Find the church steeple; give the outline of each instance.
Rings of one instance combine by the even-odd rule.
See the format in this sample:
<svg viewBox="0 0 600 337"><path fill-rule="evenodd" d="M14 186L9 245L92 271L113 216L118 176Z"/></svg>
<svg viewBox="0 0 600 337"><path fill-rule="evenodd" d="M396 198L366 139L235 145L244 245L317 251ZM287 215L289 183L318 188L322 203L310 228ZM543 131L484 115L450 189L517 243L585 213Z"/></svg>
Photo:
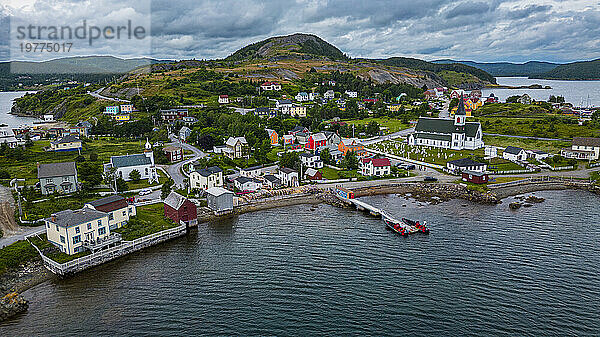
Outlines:
<svg viewBox="0 0 600 337"><path fill-rule="evenodd" d="M454 124L457 126L464 126L466 121L467 113L466 115L466 110L464 104L464 99L462 93L459 102L458 107L454 117Z"/></svg>

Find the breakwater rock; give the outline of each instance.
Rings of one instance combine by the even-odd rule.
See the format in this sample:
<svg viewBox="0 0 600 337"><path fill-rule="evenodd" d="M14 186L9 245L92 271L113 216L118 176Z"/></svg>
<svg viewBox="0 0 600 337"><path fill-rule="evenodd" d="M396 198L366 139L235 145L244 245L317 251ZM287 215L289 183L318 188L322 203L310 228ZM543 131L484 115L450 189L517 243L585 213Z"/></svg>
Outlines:
<svg viewBox="0 0 600 337"><path fill-rule="evenodd" d="M27 311L28 307L28 303L23 297L19 295L15 292L5 295L0 301L0 322L5 320L11 317L16 315Z"/></svg>
<svg viewBox="0 0 600 337"><path fill-rule="evenodd" d="M454 199L462 199L477 203L490 204L500 203L500 199L493 193L489 191L486 192L470 189L468 187L456 184L441 184L419 183L400 183L402 184L374 187L366 187L353 190L357 197L370 195L387 194L398 194L415 199L422 202L426 202L434 204Z"/></svg>

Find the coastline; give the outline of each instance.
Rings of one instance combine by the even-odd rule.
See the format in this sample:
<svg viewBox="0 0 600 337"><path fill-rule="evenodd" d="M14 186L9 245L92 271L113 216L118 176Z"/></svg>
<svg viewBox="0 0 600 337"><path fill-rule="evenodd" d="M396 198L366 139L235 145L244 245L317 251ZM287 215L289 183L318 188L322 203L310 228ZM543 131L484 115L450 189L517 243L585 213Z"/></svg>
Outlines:
<svg viewBox="0 0 600 337"><path fill-rule="evenodd" d="M451 183L442 183L430 184L419 182L390 183L352 188L356 197L389 194L397 194L423 202L435 204L455 199L462 199L476 203L489 204L501 204L503 199L510 197L538 191L575 189L584 190L600 195L600 187L584 188L562 184L542 185L536 184L516 186L508 186L485 192L470 189L462 185ZM293 195L276 200L259 201L240 206L234 213L221 216L217 216L211 213L203 213L198 215L198 223L203 224L221 219L264 210L304 204L315 205L323 203L342 208L349 207L339 200L333 193L323 190L321 191L297 196ZM0 277L0 288L3 296L15 293L19 294L44 282L59 278L43 266L41 259L37 259L19 268L8 271ZM7 319L26 311L27 306L11 314ZM24 301L21 295L16 295L20 300Z"/></svg>

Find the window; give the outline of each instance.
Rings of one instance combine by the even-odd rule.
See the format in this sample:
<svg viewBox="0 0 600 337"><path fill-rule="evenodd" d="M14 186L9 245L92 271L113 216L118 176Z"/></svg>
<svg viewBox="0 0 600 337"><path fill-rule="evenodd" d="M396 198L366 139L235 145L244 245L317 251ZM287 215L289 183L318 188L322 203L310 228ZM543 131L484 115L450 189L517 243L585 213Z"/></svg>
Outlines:
<svg viewBox="0 0 600 337"><path fill-rule="evenodd" d="M109 221L110 221L114 220L114 216L113 213L109 213Z"/></svg>
<svg viewBox="0 0 600 337"><path fill-rule="evenodd" d="M102 225L102 220L101 219L97 221L98 227Z"/></svg>
<svg viewBox="0 0 600 337"><path fill-rule="evenodd" d="M59 231L59 227L60 226L56 225L56 231Z"/></svg>
<svg viewBox="0 0 600 337"><path fill-rule="evenodd" d="M66 241L64 236L61 235L60 238L61 243L65 243L65 241Z"/></svg>
<svg viewBox="0 0 600 337"><path fill-rule="evenodd" d="M81 236L79 235L75 236L73 238L73 244L77 244L77 243L81 242Z"/></svg>
<svg viewBox="0 0 600 337"><path fill-rule="evenodd" d="M75 231L76 233L80 233L80 228L79 227L75 227Z"/></svg>
<svg viewBox="0 0 600 337"><path fill-rule="evenodd" d="M92 224L90 223L87 224L87 228L88 230L92 229Z"/></svg>
<svg viewBox="0 0 600 337"><path fill-rule="evenodd" d="M126 216L127 211L126 213L126 211L122 211L122 215L125 216Z"/></svg>
<svg viewBox="0 0 600 337"><path fill-rule="evenodd" d="M106 234L106 228L104 227L102 227L98 229L98 235L102 235Z"/></svg>
<svg viewBox="0 0 600 337"><path fill-rule="evenodd" d="M46 178L46 183L51 183L54 181L50 178L48 178L47 180Z"/></svg>
<svg viewBox="0 0 600 337"><path fill-rule="evenodd" d="M47 226L48 230L50 228L50 224L48 222Z"/></svg>

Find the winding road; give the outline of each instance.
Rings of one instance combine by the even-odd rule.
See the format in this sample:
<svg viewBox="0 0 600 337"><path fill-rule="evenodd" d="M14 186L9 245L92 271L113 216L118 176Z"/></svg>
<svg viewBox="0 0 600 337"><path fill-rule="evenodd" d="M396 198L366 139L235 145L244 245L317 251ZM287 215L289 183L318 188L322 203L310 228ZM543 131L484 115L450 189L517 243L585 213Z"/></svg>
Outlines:
<svg viewBox="0 0 600 337"><path fill-rule="evenodd" d="M184 185L184 181L187 177L182 173L182 167L187 164L192 162L200 158L207 156L207 154L195 147L189 144L180 142L173 134L168 137L172 141L171 145L181 146L185 149L192 151L195 155L191 158L183 161L169 166L163 166L167 171L169 175L174 181L175 185L182 188Z"/></svg>

